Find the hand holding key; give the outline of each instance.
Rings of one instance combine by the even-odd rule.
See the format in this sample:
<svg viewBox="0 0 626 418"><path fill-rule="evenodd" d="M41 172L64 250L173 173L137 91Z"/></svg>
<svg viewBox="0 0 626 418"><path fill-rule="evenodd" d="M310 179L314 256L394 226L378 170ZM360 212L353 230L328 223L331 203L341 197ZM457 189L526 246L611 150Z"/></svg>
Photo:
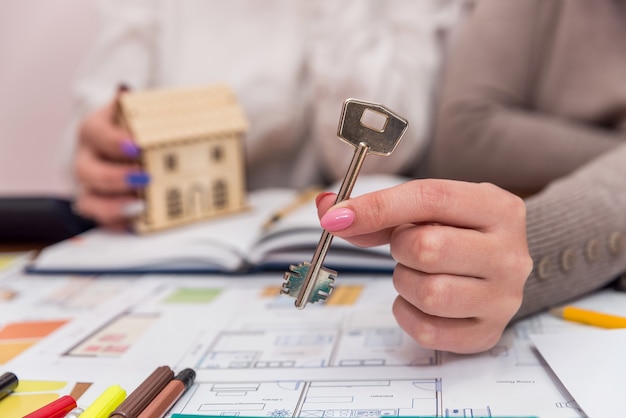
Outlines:
<svg viewBox="0 0 626 418"><path fill-rule="evenodd" d="M487 350L498 342L503 331L522 303L524 286L532 267L526 236L526 218L525 203L518 197L489 183L480 184L436 179L412 180L395 187L364 194L336 204L333 194L318 195L317 203L321 225L333 234L361 247L389 244L392 256L398 262L393 275L393 284L399 294L392 309L398 324L423 347L460 353L471 353Z"/></svg>
<svg viewBox="0 0 626 418"><path fill-rule="evenodd" d="M355 147L355 153L339 191L335 203L337 203L349 198L365 158L370 153L383 156L388 156L394 151L408 126L408 122L381 105L349 99L344 102L338 129L338 137L349 144ZM285 273L281 293L297 298L294 305L299 309L303 309L309 302L314 303L328 298L332 291L337 272L323 267L323 263L332 241L332 235L324 229L311 263L304 262L300 264L290 266L290 271Z"/></svg>

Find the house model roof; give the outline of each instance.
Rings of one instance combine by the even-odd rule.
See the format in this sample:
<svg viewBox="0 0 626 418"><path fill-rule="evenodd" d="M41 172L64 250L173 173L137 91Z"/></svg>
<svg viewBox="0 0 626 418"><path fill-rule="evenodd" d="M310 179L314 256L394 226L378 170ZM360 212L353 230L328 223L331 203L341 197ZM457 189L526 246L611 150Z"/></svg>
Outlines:
<svg viewBox="0 0 626 418"><path fill-rule="evenodd" d="M152 90L123 93L118 101L124 121L137 144L142 148L146 148L169 144L175 141L193 141L226 134L243 133L247 130L248 124L243 110L239 105L232 90L227 85L214 85L200 87Z"/></svg>

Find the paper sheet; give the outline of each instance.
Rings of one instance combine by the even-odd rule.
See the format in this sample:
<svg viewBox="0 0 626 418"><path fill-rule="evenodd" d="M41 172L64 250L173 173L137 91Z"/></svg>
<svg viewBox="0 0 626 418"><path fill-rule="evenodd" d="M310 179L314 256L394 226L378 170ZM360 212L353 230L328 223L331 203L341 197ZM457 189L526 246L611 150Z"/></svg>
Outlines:
<svg viewBox="0 0 626 418"><path fill-rule="evenodd" d="M18 298L0 305L0 328L28 320L66 320L63 326L46 335L1 366L25 379L88 382L93 386L79 398L79 406L87 406L107 385L118 384L130 391L158 366L167 364L176 370L191 366L197 373L196 382L172 410L173 415L189 417L214 415L263 416L421 416L444 417L581 417L575 401L551 374L532 349L529 334L561 332L568 324L544 314L515 324L492 350L478 355L459 355L423 349L398 328L390 309L396 295L389 276L340 275L335 293L325 306L316 304L296 311L292 298L278 294L282 278L280 274L262 276L44 277L16 277L1 281L15 290ZM10 339L0 340L0 344L11 343Z"/></svg>
<svg viewBox="0 0 626 418"><path fill-rule="evenodd" d="M626 396L624 396L624 379L626 375L626 363L623 359L626 346L626 329L612 330L597 329L592 327L582 326L578 329L554 335L535 335L531 336L533 342L554 373L574 398L579 406L589 417L602 417L621 416L626 410Z"/></svg>

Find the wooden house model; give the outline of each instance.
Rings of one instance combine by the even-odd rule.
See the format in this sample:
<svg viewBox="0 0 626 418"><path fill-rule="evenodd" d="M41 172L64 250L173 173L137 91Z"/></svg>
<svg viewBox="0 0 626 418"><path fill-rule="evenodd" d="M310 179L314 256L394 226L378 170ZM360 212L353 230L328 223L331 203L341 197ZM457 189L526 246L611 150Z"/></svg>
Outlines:
<svg viewBox="0 0 626 418"><path fill-rule="evenodd" d="M118 102L118 120L126 127L141 150L141 166L150 176L150 182L142 193L146 206L144 214L136 219L135 228L138 233L148 232L236 212L246 208L246 191L243 137L247 130L247 120L231 89L223 84L214 86L125 92L120 95Z"/></svg>

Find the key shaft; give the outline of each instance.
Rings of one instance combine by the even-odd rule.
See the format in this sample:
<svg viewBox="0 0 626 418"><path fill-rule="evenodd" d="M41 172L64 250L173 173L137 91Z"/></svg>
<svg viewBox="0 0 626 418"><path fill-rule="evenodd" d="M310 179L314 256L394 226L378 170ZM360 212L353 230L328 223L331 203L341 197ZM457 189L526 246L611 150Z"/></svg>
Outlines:
<svg viewBox="0 0 626 418"><path fill-rule="evenodd" d="M324 229L311 261L311 266L308 271L304 280L303 290L296 299L295 303L296 309L303 309L306 305L309 299L316 280L319 274L333 239L333 235ZM356 182L356 180L369 150L369 146L362 141L356 148L349 167L340 187L335 203L336 204L349 198Z"/></svg>
<svg viewBox="0 0 626 418"><path fill-rule="evenodd" d="M337 133L338 138L354 147L355 151L352 160L338 192L335 204L348 199L351 194L365 158L369 154L384 156L390 155L394 150L409 124L405 120L381 105L348 98L344 103ZM296 298L295 305L297 309L303 309L307 303L313 303L326 300L332 292L337 275L336 271L323 267L323 263L331 245L333 237L327 230L323 230L311 262L304 262L297 265L292 265L283 277L284 281L281 289L282 293Z"/></svg>

